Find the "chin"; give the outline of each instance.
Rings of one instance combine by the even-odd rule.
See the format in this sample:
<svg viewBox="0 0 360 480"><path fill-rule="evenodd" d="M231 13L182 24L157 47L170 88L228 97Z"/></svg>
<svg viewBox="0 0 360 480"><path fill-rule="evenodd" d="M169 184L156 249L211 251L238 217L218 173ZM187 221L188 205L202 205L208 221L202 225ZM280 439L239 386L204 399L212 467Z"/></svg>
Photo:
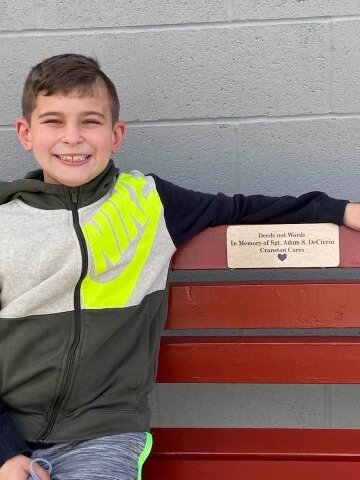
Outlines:
<svg viewBox="0 0 360 480"><path fill-rule="evenodd" d="M87 183L91 181L94 177L95 176L89 175L71 175L60 177L59 178L59 183L69 187L78 187Z"/></svg>

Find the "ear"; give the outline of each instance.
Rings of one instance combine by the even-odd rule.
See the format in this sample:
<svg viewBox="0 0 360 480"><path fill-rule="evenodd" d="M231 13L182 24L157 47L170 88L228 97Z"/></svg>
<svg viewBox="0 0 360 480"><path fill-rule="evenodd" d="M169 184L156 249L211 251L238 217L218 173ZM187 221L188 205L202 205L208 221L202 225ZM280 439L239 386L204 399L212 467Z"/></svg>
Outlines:
<svg viewBox="0 0 360 480"><path fill-rule="evenodd" d="M125 132L125 123L121 121L117 121L114 126L112 136L113 134L112 141L112 153L114 154L118 152L122 144Z"/></svg>
<svg viewBox="0 0 360 480"><path fill-rule="evenodd" d="M16 133L19 140L25 150L30 151L32 148L32 140L30 126L28 122L25 118L21 117L19 117L16 121Z"/></svg>

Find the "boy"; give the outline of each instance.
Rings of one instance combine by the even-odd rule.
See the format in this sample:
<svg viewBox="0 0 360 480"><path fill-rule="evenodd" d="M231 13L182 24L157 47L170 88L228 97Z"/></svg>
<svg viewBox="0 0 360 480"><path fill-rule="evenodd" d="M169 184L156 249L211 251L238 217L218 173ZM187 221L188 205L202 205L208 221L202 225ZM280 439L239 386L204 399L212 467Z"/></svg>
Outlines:
<svg viewBox="0 0 360 480"><path fill-rule="evenodd" d="M0 243L0 282L1 296L0 331L0 480L28 480L32 458L41 457L52 463L52 478L59 480L99 479L126 480L141 478L141 467L151 449L151 436L148 432L150 415L147 397L154 383L157 349L167 310L167 276L169 261L176 248L188 238L207 227L226 223L291 222L315 221L344 223L353 228L360 228L360 205L332 199L319 192L312 192L298 198L282 197L210 195L186 190L166 182L155 175L145 176L138 172L120 174L110 159L120 148L124 134L124 124L118 120L119 102L114 85L100 69L96 61L81 55L65 54L46 59L32 69L25 83L23 95L23 117L16 121L17 135L24 148L32 152L41 170L29 174L26 179L0 185L0 217L2 228ZM50 479L45 470L37 464L35 471L41 480Z"/></svg>

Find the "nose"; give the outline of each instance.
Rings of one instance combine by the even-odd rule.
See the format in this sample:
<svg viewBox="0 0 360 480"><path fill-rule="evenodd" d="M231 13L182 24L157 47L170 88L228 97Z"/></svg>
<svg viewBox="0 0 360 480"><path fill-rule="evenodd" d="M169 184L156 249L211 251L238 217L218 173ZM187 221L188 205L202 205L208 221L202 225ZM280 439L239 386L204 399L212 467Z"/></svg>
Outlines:
<svg viewBox="0 0 360 480"><path fill-rule="evenodd" d="M80 126L77 124L68 123L65 127L63 131L63 142L69 145L75 145L82 142L84 140L83 139Z"/></svg>

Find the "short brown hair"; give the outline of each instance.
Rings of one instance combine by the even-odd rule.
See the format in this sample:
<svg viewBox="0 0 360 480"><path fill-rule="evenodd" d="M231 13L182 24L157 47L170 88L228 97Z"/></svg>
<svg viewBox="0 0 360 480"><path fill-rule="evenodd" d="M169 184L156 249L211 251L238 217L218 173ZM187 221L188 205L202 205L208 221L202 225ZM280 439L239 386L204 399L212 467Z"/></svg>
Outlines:
<svg viewBox="0 0 360 480"><path fill-rule="evenodd" d="M79 90L79 94L85 96L91 94L95 85L100 82L105 84L109 97L113 124L118 120L120 107L118 96L114 84L104 72L100 69L100 65L96 59L78 54L69 53L50 57L39 63L32 68L25 82L23 91L22 102L22 112L24 117L30 122L31 115L36 106L37 99L40 93L46 96L59 92L66 94L73 90Z"/></svg>

